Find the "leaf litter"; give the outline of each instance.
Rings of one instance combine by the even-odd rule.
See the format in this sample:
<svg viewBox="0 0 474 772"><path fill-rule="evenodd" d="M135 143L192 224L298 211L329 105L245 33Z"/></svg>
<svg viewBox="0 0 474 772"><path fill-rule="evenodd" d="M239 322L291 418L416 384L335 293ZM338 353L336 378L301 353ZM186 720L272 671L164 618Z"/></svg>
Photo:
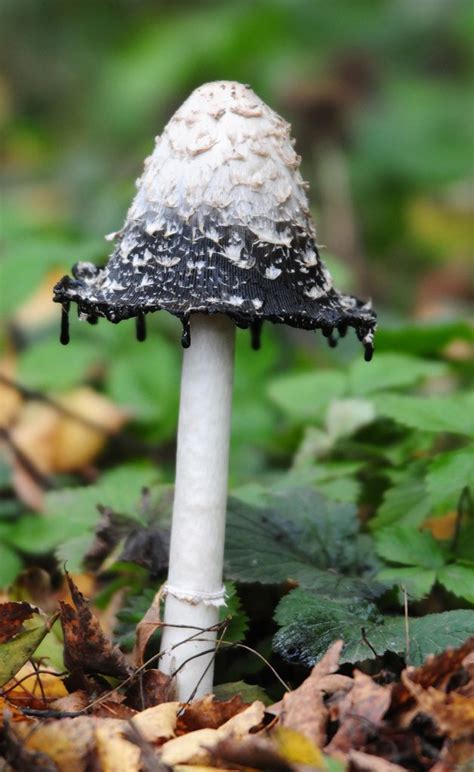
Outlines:
<svg viewBox="0 0 474 772"><path fill-rule="evenodd" d="M305 769L395 772L402 770L467 771L474 755L474 638L427 659L421 666L403 668L398 678L388 678L385 670L372 674L340 662L343 640L333 643L298 688L287 691L279 702L267 707L258 699L248 702L237 693L222 701L210 694L188 705L174 701L172 680L144 661L148 630L138 629L135 656L127 658L109 639L70 575L66 576L72 602L60 600L60 621L63 633L65 672L58 672L33 656L39 643L24 637L47 633L56 617L48 619L27 602L0 603L0 664L8 676L0 695L2 769L77 772L93 769L108 772L205 768L298 771ZM151 626L161 625L157 600L149 617Z"/></svg>

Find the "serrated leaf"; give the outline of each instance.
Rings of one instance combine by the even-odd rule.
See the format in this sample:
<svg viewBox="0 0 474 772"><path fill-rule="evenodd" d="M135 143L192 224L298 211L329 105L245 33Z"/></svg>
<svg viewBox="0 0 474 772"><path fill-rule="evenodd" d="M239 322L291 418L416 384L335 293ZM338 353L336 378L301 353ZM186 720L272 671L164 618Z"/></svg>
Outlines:
<svg viewBox="0 0 474 772"><path fill-rule="evenodd" d="M411 528L399 526L379 530L375 536L375 546L377 554L389 562L409 566L415 566L430 569L436 569L444 565L446 558L441 546L427 530L421 532Z"/></svg>
<svg viewBox="0 0 474 772"><path fill-rule="evenodd" d="M342 638L345 643L339 662L355 662L383 655L387 650L406 656L406 619L402 616L380 616L371 603L351 603L325 599L300 588L286 595L277 607L275 618L281 628L274 637L274 649L288 661L312 666L319 660L334 641ZM408 618L409 648L409 664L420 665L428 655L441 652L446 648L458 646L474 633L474 614L470 611L461 610L428 615L418 618Z"/></svg>
<svg viewBox="0 0 474 772"><path fill-rule="evenodd" d="M342 372L327 370L319 373L306 373L295 375L284 376L274 380L269 387L269 395L273 402L285 412L291 418L298 421L309 419L322 419L325 411L331 400L343 395L346 385L346 379Z"/></svg>
<svg viewBox="0 0 474 772"><path fill-rule="evenodd" d="M440 569L437 574L438 581L450 592L457 596L465 599L474 605L474 566L466 565L459 563L447 565Z"/></svg>
<svg viewBox="0 0 474 772"><path fill-rule="evenodd" d="M387 490L382 503L378 510L376 515L370 522L371 529L376 529L395 524L417 527L421 525L431 512L431 502L427 494L425 480L415 479L410 477L404 481L396 484Z"/></svg>
<svg viewBox="0 0 474 772"><path fill-rule="evenodd" d="M396 586L402 590L405 589L409 597L414 600L419 600L427 596L430 592L436 580L436 571L432 569L425 569L417 567L397 567L395 568L386 568L380 571L377 575L377 580L388 586Z"/></svg>
<svg viewBox="0 0 474 772"><path fill-rule="evenodd" d="M265 505L254 506L234 498L229 500L226 536L225 569L226 576L244 582L260 582L266 584L279 584L291 578L306 587L317 587L319 591L332 595L342 593L364 597L379 593L382 589L371 581L360 578L371 564L367 560L366 538L359 537L357 515L355 506L328 501L310 488L292 488L261 498Z"/></svg>
<svg viewBox="0 0 474 772"><path fill-rule="evenodd" d="M377 351L403 351L422 356L438 355L441 350L454 339L458 339L468 341L472 341L472 328L468 323L460 321L442 323L411 323L391 328L385 324L377 333Z"/></svg>
<svg viewBox="0 0 474 772"><path fill-rule="evenodd" d="M428 432L444 432L471 436L474 435L474 393L460 393L452 396L438 397L420 397L389 394L375 395L373 398L379 414L388 417L406 426Z"/></svg>
<svg viewBox="0 0 474 772"><path fill-rule="evenodd" d="M468 447L457 450L440 454L430 463L426 478L426 487L434 504L443 504L448 508L455 508L464 487L469 486L474 493L474 447Z"/></svg>
<svg viewBox="0 0 474 772"><path fill-rule="evenodd" d="M226 596L226 602L225 606L220 607L220 621L224 621L227 617L231 619L227 626L224 637L226 641L239 642L245 638L245 634L248 629L249 623L249 618L245 611L243 610L236 586L233 582L225 582Z"/></svg>
<svg viewBox="0 0 474 772"><path fill-rule="evenodd" d="M363 396L382 390L412 386L421 380L442 375L447 370L445 365L420 359L412 356L395 353L379 353L371 363L369 369L360 358L356 359L349 369L349 390L351 394Z"/></svg>

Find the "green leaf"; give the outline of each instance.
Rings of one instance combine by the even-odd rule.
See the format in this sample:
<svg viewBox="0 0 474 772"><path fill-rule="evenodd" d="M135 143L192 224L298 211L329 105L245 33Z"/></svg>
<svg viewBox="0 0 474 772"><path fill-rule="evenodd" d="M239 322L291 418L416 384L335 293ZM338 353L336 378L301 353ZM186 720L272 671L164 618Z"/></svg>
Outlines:
<svg viewBox="0 0 474 772"><path fill-rule="evenodd" d="M241 680L217 685L213 686L213 692L217 700L222 701L228 700L237 695L241 697L244 702L251 703L257 700L262 701L267 706L272 704L273 700L269 698L265 691L259 686L247 683Z"/></svg>
<svg viewBox="0 0 474 772"><path fill-rule="evenodd" d="M403 565L420 567L430 569L437 569L445 564L446 558L441 546L428 531L418 531L412 528L400 526L395 526L378 531L375 536L375 546L377 554L389 562Z"/></svg>
<svg viewBox="0 0 474 772"><path fill-rule="evenodd" d="M416 567L397 567L395 568L386 568L380 571L377 575L377 580L388 586L395 586L401 589L405 588L410 598L414 600L419 600L427 596L430 592L436 580L437 575L435 570L431 569Z"/></svg>
<svg viewBox="0 0 474 772"><path fill-rule="evenodd" d="M472 341L472 328L468 323L460 321L443 323L410 323L390 328L387 324L377 331L377 352L394 351L402 351L421 356L437 355L454 339ZM377 353L377 359L381 355Z"/></svg>
<svg viewBox="0 0 474 772"><path fill-rule="evenodd" d="M346 382L345 376L337 371L327 370L317 373L308 373L284 376L274 380L269 387L269 395L276 405L295 421L303 421L307 419L317 419L322 420L326 409L332 399L342 396L345 390Z"/></svg>
<svg viewBox="0 0 474 772"><path fill-rule="evenodd" d="M22 569L23 565L23 562L16 552L4 543L0 543L0 587L4 588L9 586L16 578Z"/></svg>
<svg viewBox="0 0 474 772"><path fill-rule="evenodd" d="M354 361L349 370L349 390L351 394L364 396L382 390L412 386L424 379L440 376L446 371L446 366L439 363L431 362L407 355L394 353L378 353L369 367L359 358Z"/></svg>
<svg viewBox="0 0 474 772"><path fill-rule="evenodd" d="M443 504L450 509L455 508L464 487L469 486L474 494L474 447L471 446L457 450L440 454L430 463L426 479L427 489L433 502L437 504Z"/></svg>
<svg viewBox="0 0 474 772"><path fill-rule="evenodd" d="M24 625L29 628L21 632L9 641L0 645L0 687L11 679L31 657L45 636L49 629L47 620L39 614L34 614L32 618Z"/></svg>
<svg viewBox="0 0 474 772"><path fill-rule="evenodd" d="M397 484L386 491L383 501L376 515L369 523L371 529L376 529L395 524L417 527L421 525L431 512L431 501L427 494L425 481L408 477L402 482Z"/></svg>
<svg viewBox="0 0 474 772"><path fill-rule="evenodd" d="M379 414L389 417L402 424L424 431L474 435L474 393L460 393L452 396L440 397L423 397L405 396L392 394L376 395L374 399Z"/></svg>
<svg viewBox="0 0 474 772"><path fill-rule="evenodd" d="M357 513L355 506L327 501L311 488L291 488L260 497L260 507L233 498L229 500L226 536L225 575L242 582L281 583L291 578L306 587L313 587L330 596L342 593L366 597L380 593L381 589L375 582L360 577L370 566L367 551L366 537L359 536Z"/></svg>
<svg viewBox="0 0 474 772"><path fill-rule="evenodd" d="M437 572L438 581L450 592L457 596L465 599L474 605L474 566L470 565L464 565L460 563L446 565Z"/></svg>
<svg viewBox="0 0 474 772"><path fill-rule="evenodd" d="M57 392L68 389L86 380L88 372L101 359L101 352L95 344L80 340L76 340L69 346L65 347L60 345L57 339L35 343L21 355L19 373L20 381L36 389Z"/></svg>
<svg viewBox="0 0 474 772"><path fill-rule="evenodd" d="M402 616L381 616L372 604L359 601L355 603L327 599L302 589L297 589L285 596L277 607L275 619L281 627L274 637L274 649L288 661L313 666L335 640L343 639L345 643L340 662L355 662L383 655L387 650L406 655L406 619ZM428 655L441 652L446 648L458 646L474 633L474 616L471 611L459 610L430 615L408 620L409 644L409 664L420 665Z"/></svg>
<svg viewBox="0 0 474 772"><path fill-rule="evenodd" d="M160 336L154 336L145 345L128 348L125 356L117 356L111 364L106 381L108 393L115 402L129 409L136 418L142 421L153 422L154 428L159 437L169 437L175 430L177 420L179 393L179 356L177 348Z"/></svg>
<svg viewBox="0 0 474 772"><path fill-rule="evenodd" d="M220 621L224 621L227 617L231 619L226 629L225 636L226 641L238 642L244 639L249 625L249 619L242 607L240 599L238 595L236 585L232 582L225 582L226 596L226 605L220 607Z"/></svg>

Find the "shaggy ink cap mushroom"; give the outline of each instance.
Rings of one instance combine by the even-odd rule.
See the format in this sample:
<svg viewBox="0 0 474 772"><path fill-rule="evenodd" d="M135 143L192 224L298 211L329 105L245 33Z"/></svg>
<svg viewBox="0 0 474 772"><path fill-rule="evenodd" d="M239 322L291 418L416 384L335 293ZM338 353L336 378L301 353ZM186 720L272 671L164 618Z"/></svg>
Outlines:
<svg viewBox="0 0 474 772"><path fill-rule="evenodd" d="M367 361L372 357L375 316L369 304L335 290L329 273L319 255L303 180L299 171L300 159L294 149L289 124L263 103L247 85L225 81L206 84L196 89L171 118L148 158L123 229L110 237L117 244L105 267L100 269L90 263L79 262L55 287L54 299L63 305L61 342L69 342L67 319L70 301L77 303L79 315L93 323L101 316L115 323L134 316L137 320L137 339L145 339L145 314L163 309L180 318L183 324L183 347L190 344L189 317L195 313L228 315L238 327L251 327L253 347L258 348L262 322L282 323L305 329L321 329L331 346L336 344L335 330L342 336L352 326L364 347Z"/></svg>

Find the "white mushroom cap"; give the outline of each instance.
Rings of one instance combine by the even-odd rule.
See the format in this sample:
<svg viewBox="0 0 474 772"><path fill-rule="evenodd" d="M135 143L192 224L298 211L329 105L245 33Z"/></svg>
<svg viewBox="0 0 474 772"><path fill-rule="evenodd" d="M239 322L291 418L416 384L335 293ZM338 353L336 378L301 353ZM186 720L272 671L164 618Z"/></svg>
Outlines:
<svg viewBox="0 0 474 772"><path fill-rule="evenodd" d="M290 125L265 104L248 86L229 81L219 81L198 87L176 112L157 139L153 153L145 162L144 173L137 183L138 192L128 213L128 222L144 221L148 233L164 230L174 215L186 222L195 222L203 229L205 219L211 212L216 224L227 226L244 226L263 242L289 245L295 227L310 235L314 235L305 192L305 184L298 170L301 158L295 152L290 135ZM291 224L294 228L281 228L282 224Z"/></svg>

